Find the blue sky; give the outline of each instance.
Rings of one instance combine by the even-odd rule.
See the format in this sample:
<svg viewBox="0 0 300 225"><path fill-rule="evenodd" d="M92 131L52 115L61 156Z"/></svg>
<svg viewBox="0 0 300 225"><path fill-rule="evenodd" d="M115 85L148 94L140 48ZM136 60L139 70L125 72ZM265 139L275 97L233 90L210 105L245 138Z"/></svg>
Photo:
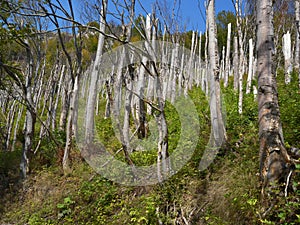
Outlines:
<svg viewBox="0 0 300 225"><path fill-rule="evenodd" d="M181 2L180 7L178 12L182 23L187 25L187 30L195 30L200 31L203 33L205 30L205 9L204 4L205 0L177 0L177 2ZM217 13L223 10L230 11L234 11L234 7L232 3L232 0L215 0L216 13ZM157 0L140 0L141 3L146 10L150 13L152 8L151 5ZM139 5L140 5L138 0L136 0L136 4L137 8L136 12L145 14ZM170 11L173 6L173 4L174 0L165 0L170 3ZM199 5L203 15L202 17L199 9Z"/></svg>
<svg viewBox="0 0 300 225"><path fill-rule="evenodd" d="M178 7L176 7L176 13L178 13L179 19L181 25L186 25L186 30L192 30L199 31L204 33L205 29L205 8L204 4L205 0L136 0L136 14L141 14L145 15L152 12L152 6L156 1L161 2L167 1L168 5L167 6L169 11L171 11L173 7L174 1L180 2L180 7L178 12ZM216 14L223 10L230 11L234 11L234 7L232 1L233 0L215 0ZM73 3L78 10L75 15L78 16L82 5L82 0L73 0ZM108 4L109 10L115 12L112 1L108 0ZM61 0L62 4L67 6L67 0ZM143 7L147 12L142 9L141 4ZM201 14L200 9L201 9L203 16ZM121 3L123 0L118 1Z"/></svg>

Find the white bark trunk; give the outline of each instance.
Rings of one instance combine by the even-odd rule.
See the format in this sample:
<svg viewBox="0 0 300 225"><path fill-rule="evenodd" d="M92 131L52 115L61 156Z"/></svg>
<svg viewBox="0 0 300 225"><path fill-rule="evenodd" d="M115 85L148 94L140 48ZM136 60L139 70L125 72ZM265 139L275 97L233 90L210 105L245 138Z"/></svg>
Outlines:
<svg viewBox="0 0 300 225"><path fill-rule="evenodd" d="M230 53L231 37L231 23L228 24L227 39L226 54L225 67L224 82L224 86L227 87L228 85L228 79L230 71L231 66L230 57Z"/></svg>
<svg viewBox="0 0 300 225"><path fill-rule="evenodd" d="M220 79L223 79L224 81L225 73L225 46L223 46L222 53L221 65L220 72Z"/></svg>
<svg viewBox="0 0 300 225"><path fill-rule="evenodd" d="M137 110L138 126L138 135L140 138L144 138L146 134L145 126L146 114L144 98L145 97L144 93L145 87L145 66L147 65L148 57L144 56L142 58L142 64L144 64L140 66L140 68L138 76L138 81L137 92L139 96L138 95L137 103L137 107L136 112ZM146 39L145 46L146 52L149 52L150 48L151 38L151 27L152 29L151 22L151 16L149 13L146 17L145 30Z"/></svg>
<svg viewBox="0 0 300 225"><path fill-rule="evenodd" d="M71 87L70 86L70 72L68 68L67 71L65 74L64 78L63 87L62 86L63 91L61 97L61 105L62 103L61 110L59 124L59 129L63 131L64 129L65 131L66 125L67 115L69 107L70 102L69 91Z"/></svg>
<svg viewBox="0 0 300 225"><path fill-rule="evenodd" d="M300 58L300 4L299 0L296 0L295 3L295 17L297 32L296 39L297 37L296 44L296 49L295 60L293 60L297 63L294 65L298 66L298 75L299 89L300 87L300 62L299 64Z"/></svg>
<svg viewBox="0 0 300 225"><path fill-rule="evenodd" d="M235 35L234 40L234 48L233 65L234 82L234 90L238 90L239 84L239 65L238 48L238 39Z"/></svg>
<svg viewBox="0 0 300 225"><path fill-rule="evenodd" d="M285 71L285 83L288 84L289 84L291 80L292 64L291 46L291 36L289 30L287 33L283 35L283 53L285 61L284 63Z"/></svg>
<svg viewBox="0 0 300 225"><path fill-rule="evenodd" d="M300 22L299 24L300 16L300 12L299 1L296 0L295 3L295 14L296 30L296 36L295 51L295 55L294 62L295 68L299 69L300 61L299 63L300 55L300 33L299 35L300 29Z"/></svg>
<svg viewBox="0 0 300 225"><path fill-rule="evenodd" d="M52 119L52 130L53 132L56 128L56 116L59 100L61 94L63 79L64 77L65 65L62 65L60 75L58 86L58 90L57 90L55 103L53 108Z"/></svg>
<svg viewBox="0 0 300 225"><path fill-rule="evenodd" d="M78 74L75 78L75 81L72 89L70 95L70 105L68 115L66 130L66 141L63 158L62 163L64 172L66 173L70 173L69 156L70 150L72 146L72 141L74 133L73 127L74 121L74 111L78 111L74 108L76 107L76 103L78 91L79 87L78 88L79 82L78 84L79 80Z"/></svg>
<svg viewBox="0 0 300 225"><path fill-rule="evenodd" d="M87 144L89 144L93 142L94 136L94 122L95 108L97 93L97 89L98 79L100 67L100 61L103 51L104 42L105 36L104 36L106 24L106 16L107 6L108 0L103 0L102 3L100 22L100 26L99 30L100 30L97 49L96 56L93 67L91 75L87 105L86 114L85 135L85 140Z"/></svg>
<svg viewBox="0 0 300 225"><path fill-rule="evenodd" d="M7 119L6 129L7 131L6 141L5 148L7 150L9 150L11 141L11 135L13 127L14 118L15 116L16 104L16 100L13 100L13 101L10 107Z"/></svg>
<svg viewBox="0 0 300 225"><path fill-rule="evenodd" d="M239 76L239 95L238 110L239 114L241 115L243 111L243 74L240 73Z"/></svg>
<svg viewBox="0 0 300 225"><path fill-rule="evenodd" d="M242 19L241 16L241 4L240 0L236 0L235 3L236 19L238 35L238 39L239 57L239 77L243 76L243 75L245 71L245 60L244 51L243 46L244 48L244 42L242 29L241 24Z"/></svg>
<svg viewBox="0 0 300 225"><path fill-rule="evenodd" d="M253 77L253 52L254 50L253 41L251 38L249 41L249 61L248 74L246 90L246 94L249 94L251 90L251 85Z"/></svg>
<svg viewBox="0 0 300 225"><path fill-rule="evenodd" d="M208 48L209 48L208 44L208 40L209 26L208 19L206 19L206 24L205 41L205 71L204 75L205 85L205 92L206 96L209 96L209 70L208 53ZM206 12L207 14L207 9Z"/></svg>
<svg viewBox="0 0 300 225"><path fill-rule="evenodd" d="M25 101L26 99L26 110L25 123L24 140L22 156L20 167L21 173L23 178L26 178L27 174L29 171L29 158L30 158L27 153L32 152L33 143L34 131L34 127L36 119L35 110L33 102L32 94L33 70L33 63L32 54L27 40L24 41L27 45L27 58L28 62L27 66L25 86L26 90Z"/></svg>
<svg viewBox="0 0 300 225"><path fill-rule="evenodd" d="M173 54L171 64L171 72L170 77L172 78L170 82L172 83L171 88L171 92L170 99L171 103L174 103L175 101L176 93L177 85L176 87L177 81L176 71L179 67L178 62L179 61L178 56L179 46L180 48L179 43L177 43L175 49L173 49L172 54Z"/></svg>
<svg viewBox="0 0 300 225"><path fill-rule="evenodd" d="M15 145L17 138L17 134L19 127L19 123L22 116L23 111L24 107L23 104L19 109L15 125L14 130L13 139L12 144L11 151L14 151L15 149Z"/></svg>
<svg viewBox="0 0 300 225"><path fill-rule="evenodd" d="M207 14L209 27L208 29L209 41L208 45L209 57L210 91L210 106L211 118L213 138L213 147L221 147L226 138L225 129L221 109L220 95L219 72L217 66L216 60L216 55L217 49L216 45L215 16L215 0L210 0L208 6Z"/></svg>

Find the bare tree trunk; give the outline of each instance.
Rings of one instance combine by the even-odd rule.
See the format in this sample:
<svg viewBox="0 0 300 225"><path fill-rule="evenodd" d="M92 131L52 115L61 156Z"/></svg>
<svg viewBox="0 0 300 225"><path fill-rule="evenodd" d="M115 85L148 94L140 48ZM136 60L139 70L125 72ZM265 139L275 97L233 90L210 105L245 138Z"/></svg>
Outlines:
<svg viewBox="0 0 300 225"><path fill-rule="evenodd" d="M56 97L53 109L52 116L52 120L51 124L52 126L52 130L53 132L56 128L56 116L59 100L61 94L63 79L64 77L65 65L62 65L60 73L60 76L58 85L58 89L56 95Z"/></svg>
<svg viewBox="0 0 300 225"><path fill-rule="evenodd" d="M273 0L262 0L257 2L257 48L258 66L257 70L258 74L258 101L259 121L260 161L260 171L261 179L263 184L262 189L262 194L264 194L264 190L270 182L275 182L285 178L287 170L286 166L290 159L283 142L283 138L278 101L278 95L273 62L273 54L274 50L273 39L274 34L273 27Z"/></svg>
<svg viewBox="0 0 300 225"><path fill-rule="evenodd" d="M24 140L23 149L21 161L20 166L22 178L26 178L28 171L29 173L29 168L30 158L28 154L33 151L32 150L33 146L34 130L36 119L36 114L32 97L32 92L31 94L32 89L33 73L33 62L31 50L27 40L25 40L26 45L27 59L28 61L26 75L25 91L26 111L25 123Z"/></svg>
<svg viewBox="0 0 300 225"><path fill-rule="evenodd" d="M69 107L70 102L69 93L70 86L69 73L69 69L67 69L67 70L64 77L64 81L62 85L62 91L63 89L61 96L61 108L59 124L59 129L62 131L64 131L66 127L67 118L67 114Z"/></svg>
<svg viewBox="0 0 300 225"><path fill-rule="evenodd" d="M9 110L9 112L7 118L6 130L7 130L6 140L5 149L8 150L9 150L10 146L11 139L11 135L13 127L14 117L15 117L16 105L16 100L13 100L13 101Z"/></svg>
<svg viewBox="0 0 300 225"><path fill-rule="evenodd" d="M159 111L156 115L156 120L158 127L159 136L158 140L158 144L157 165L157 173L158 181L161 182L165 179L170 172L171 170L170 163L168 157L169 156L168 151L168 129L165 116L165 100L162 91L162 87L161 78L156 72L156 82L157 80L156 91ZM151 65L154 67L157 65Z"/></svg>
<svg viewBox="0 0 300 225"><path fill-rule="evenodd" d="M170 99L171 103L173 103L175 102L176 92L177 86L176 88L177 80L176 73L176 69L179 68L178 61L179 61L178 56L179 52L179 43L176 43L176 45L175 49L172 50L172 56L170 72L170 78L173 78L170 81L172 84L170 91Z"/></svg>
<svg viewBox="0 0 300 225"><path fill-rule="evenodd" d="M244 42L242 29L241 24L242 19L241 16L241 4L240 0L235 0L236 21L237 25L238 37L239 57L239 77L242 77L245 71L245 58L244 51L243 46L244 48Z"/></svg>
<svg viewBox="0 0 300 225"><path fill-rule="evenodd" d="M208 42L209 25L208 21L209 22L207 18L206 20L206 24L205 41L205 51L204 49L205 53L204 52L205 56L205 75L204 73L205 80L204 78L205 82L205 92L206 96L209 96L209 70L208 53L208 47L209 49ZM209 9L206 9L206 14L208 14L207 11Z"/></svg>
<svg viewBox="0 0 300 225"><path fill-rule="evenodd" d="M91 74L90 86L89 87L89 92L86 111L85 137L85 140L87 144L89 144L93 142L94 136L94 122L95 106L97 94L97 88L100 65L100 59L102 55L103 51L104 41L105 37L103 33L105 32L106 22L106 16L107 6L108 0L103 0L102 3L100 19L100 26L99 30L100 30L97 49L96 56Z"/></svg>
<svg viewBox="0 0 300 225"><path fill-rule="evenodd" d="M239 84L239 65L238 48L238 39L235 35L234 40L234 48L233 65L234 82L234 90L238 90Z"/></svg>
<svg viewBox="0 0 300 225"><path fill-rule="evenodd" d="M215 23L215 0L210 0L208 4L207 15L209 28L208 29L209 40L208 47L209 54L209 58L210 90L210 108L212 128L213 134L214 136L213 141L214 139L213 147L221 147L226 139L226 133L221 110L221 98L220 94L219 73L219 69L217 68L216 57L217 48L216 47L216 39L215 34L216 36Z"/></svg>
<svg viewBox="0 0 300 225"><path fill-rule="evenodd" d="M143 66L147 65L147 57L143 56L142 59L142 64L144 64L140 66L140 68L138 76L138 83L137 92L139 96L138 97L138 105L137 109L138 119L138 137L143 139L146 135L146 124L145 126L146 120L146 114L144 98L144 92L145 86L144 88L145 82L145 67ZM146 52L149 52L151 40L151 27L152 29L151 22L151 16L149 13L146 18L145 29L146 38L145 45Z"/></svg>
<svg viewBox="0 0 300 225"><path fill-rule="evenodd" d="M300 62L299 63L300 55L300 22L300 4L298 0L296 0L295 3L295 14L296 36L295 51L294 62L295 68L299 70Z"/></svg>
<svg viewBox="0 0 300 225"><path fill-rule="evenodd" d="M296 62L295 65L298 69L298 75L299 89L300 87L300 62L299 64L300 58L300 4L299 0L296 0L295 3L295 17L297 33L296 38L296 48L295 59L294 61Z"/></svg>
<svg viewBox="0 0 300 225"><path fill-rule="evenodd" d="M240 115L242 114L243 110L243 74L241 73L239 73L239 96L238 107L238 111Z"/></svg>
<svg viewBox="0 0 300 225"><path fill-rule="evenodd" d="M17 138L17 134L19 127L20 119L21 119L24 107L23 104L20 108L19 106L19 109L15 125L14 130L13 139L11 149L11 151L14 151L15 149L15 145Z"/></svg>
<svg viewBox="0 0 300 225"><path fill-rule="evenodd" d="M231 64L230 59L230 51L231 35L231 23L229 23L228 26L227 40L226 53L225 67L224 82L224 86L227 87L228 85L228 79L230 71Z"/></svg>
<svg viewBox="0 0 300 225"><path fill-rule="evenodd" d="M253 58L254 60L253 53L254 49L253 44L253 39L250 39L249 42L249 61L248 74L246 90L246 94L249 94L250 93L251 85L253 77Z"/></svg>
<svg viewBox="0 0 300 225"><path fill-rule="evenodd" d="M194 64L193 66L194 60L195 52L197 45L197 34L194 30L192 36L192 41L189 61L188 64L188 71L187 69L188 75L188 83L186 87L185 88L185 95L187 95L188 90L192 88L194 77L194 73L193 68L194 70Z"/></svg>
<svg viewBox="0 0 300 225"><path fill-rule="evenodd" d="M287 32L287 33L283 35L283 53L285 61L284 60L285 74L285 84L289 84L291 80L292 64L291 44L291 36L289 32Z"/></svg>
<svg viewBox="0 0 300 225"><path fill-rule="evenodd" d="M67 121L66 132L66 141L64 153L62 163L64 172L67 173L69 173L70 169L69 160L69 154L72 146L72 142L74 134L73 125L74 121L74 113L76 105L76 101L77 97L79 81L79 77L78 74L75 78L75 81L73 86L71 90L70 97L70 104Z"/></svg>
<svg viewBox="0 0 300 225"><path fill-rule="evenodd" d="M199 49L198 56L199 62L198 60L199 72L199 81L198 81L200 86L202 90L203 92L204 90L204 81L203 77L204 79L203 72L204 68L202 68L202 59L201 55L202 51L202 32L200 32L199 37ZM184 53L182 57L184 58Z"/></svg>

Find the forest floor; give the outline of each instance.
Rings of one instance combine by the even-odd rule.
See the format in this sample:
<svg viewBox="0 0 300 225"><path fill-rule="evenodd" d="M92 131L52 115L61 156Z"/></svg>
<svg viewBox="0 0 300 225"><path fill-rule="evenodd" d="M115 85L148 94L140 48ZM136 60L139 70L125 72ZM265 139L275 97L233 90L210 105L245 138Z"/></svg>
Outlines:
<svg viewBox="0 0 300 225"><path fill-rule="evenodd" d="M259 164L258 150L257 105L252 95L245 96L244 103L244 111L242 116L238 115L237 104L237 94L232 91L223 91L227 114L227 143L219 152L213 163L204 171L199 172L199 163L203 154L210 132L209 120L207 116L209 112L205 96L196 88L190 94L198 108L202 128L198 144L190 161L176 174L169 179L162 183L150 186L130 187L118 184L104 178L93 170L84 160L76 148L71 152L72 169L69 174L64 174L57 158L60 152L50 150L49 143L37 157L37 163L26 180L20 180L18 176L18 166L19 152L0 154L1 160L0 168L5 168L4 172L0 174L0 224L240 224L299 224L300 220L299 187L299 176L297 172L293 178L294 192L287 198L282 197L278 191L279 198L274 201L273 207L265 218L261 218L263 210L260 203ZM298 100L299 96L297 86L293 87L288 92L283 85L279 85L282 110L282 118L287 144L292 143L299 145L297 141L300 134L299 124L300 118ZM107 122L100 118L98 129L103 129L103 135L111 136ZM105 144L110 144L112 148L118 149L118 144L112 139L107 139ZM174 138L172 134L172 124L170 124L170 139ZM168 113L171 121L172 113Z"/></svg>

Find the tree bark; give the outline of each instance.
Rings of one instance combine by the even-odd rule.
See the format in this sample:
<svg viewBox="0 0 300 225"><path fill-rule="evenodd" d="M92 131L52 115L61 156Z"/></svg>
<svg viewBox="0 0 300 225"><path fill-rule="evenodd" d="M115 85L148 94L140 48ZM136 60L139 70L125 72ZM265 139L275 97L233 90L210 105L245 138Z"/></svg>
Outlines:
<svg viewBox="0 0 300 225"><path fill-rule="evenodd" d="M89 144L93 142L94 136L94 122L95 108L97 93L97 88L100 65L100 61L103 51L104 42L105 36L104 36L106 24L106 16L107 6L108 0L103 0L102 3L100 19L100 26L99 30L100 30L97 49L96 56L91 74L91 76L89 88L89 92L86 111L85 137L85 140L87 144Z"/></svg>
<svg viewBox="0 0 300 225"><path fill-rule="evenodd" d="M146 135L146 124L145 126L146 120L146 114L144 98L145 80L145 69L144 65L148 64L147 63L147 57L143 55L142 60L142 64L144 64L140 66L140 68L138 76L138 83L137 92L139 96L138 95L138 100L137 105L138 105L137 109L138 121L138 137L143 139ZM146 52L148 52L150 48L151 38L151 27L152 29L151 22L151 16L149 13L146 17L145 29L145 33L146 37L145 46Z"/></svg>
<svg viewBox="0 0 300 225"><path fill-rule="evenodd" d="M208 32L209 40L208 45L209 59L210 91L210 110L213 135L214 135L214 147L221 147L226 139L226 134L221 108L220 84L219 81L219 70L217 67L216 59L216 55L217 49L216 45L215 14L215 0L210 0L208 4L207 16L208 18L208 26L209 24Z"/></svg>
<svg viewBox="0 0 300 225"><path fill-rule="evenodd" d="M249 42L249 61L248 74L246 90L246 94L249 94L251 89L252 82L253 76L253 53L254 49L253 44L253 39L250 39Z"/></svg>
<svg viewBox="0 0 300 225"><path fill-rule="evenodd" d="M34 130L36 119L36 114L31 91L32 91L33 73L33 62L32 53L29 44L28 40L25 40L27 57L28 62L27 67L26 75L25 90L25 95L26 113L25 122L24 141L21 161L20 166L22 178L26 178L27 174L29 171L30 156L28 154L33 151L33 146Z"/></svg>
<svg viewBox="0 0 300 225"><path fill-rule="evenodd" d="M295 65L298 69L298 75L299 89L300 87L300 62L299 64L300 58L300 4L299 0L296 0L295 3L295 18L297 31L296 40L296 44L295 61Z"/></svg>
<svg viewBox="0 0 300 225"><path fill-rule="evenodd" d="M291 46L291 36L290 32L287 32L287 33L283 35L283 51L284 59L285 77L285 84L289 84L291 80L292 65L292 61Z"/></svg>
<svg viewBox="0 0 300 225"><path fill-rule="evenodd" d="M273 63L274 50L273 35L274 37L273 28L273 0L262 0L257 2L257 54L258 66L257 70L258 76L258 100L259 122L259 134L260 148L259 152L260 158L260 172L262 183L262 198L264 195L264 191L270 182L275 182L280 181L284 178L287 171L286 165L291 161L284 145L283 138L278 101L278 97L277 86L275 76L275 69Z"/></svg>
<svg viewBox="0 0 300 225"><path fill-rule="evenodd" d="M234 48L233 65L234 82L234 90L236 90L237 92L239 85L239 65L238 48L238 39L235 35L234 40Z"/></svg>
<svg viewBox="0 0 300 225"><path fill-rule="evenodd" d="M230 71L230 64L231 66L230 59L230 51L231 35L231 23L229 23L228 26L227 40L226 53L225 67L224 82L224 86L227 87L228 85L228 79Z"/></svg>

